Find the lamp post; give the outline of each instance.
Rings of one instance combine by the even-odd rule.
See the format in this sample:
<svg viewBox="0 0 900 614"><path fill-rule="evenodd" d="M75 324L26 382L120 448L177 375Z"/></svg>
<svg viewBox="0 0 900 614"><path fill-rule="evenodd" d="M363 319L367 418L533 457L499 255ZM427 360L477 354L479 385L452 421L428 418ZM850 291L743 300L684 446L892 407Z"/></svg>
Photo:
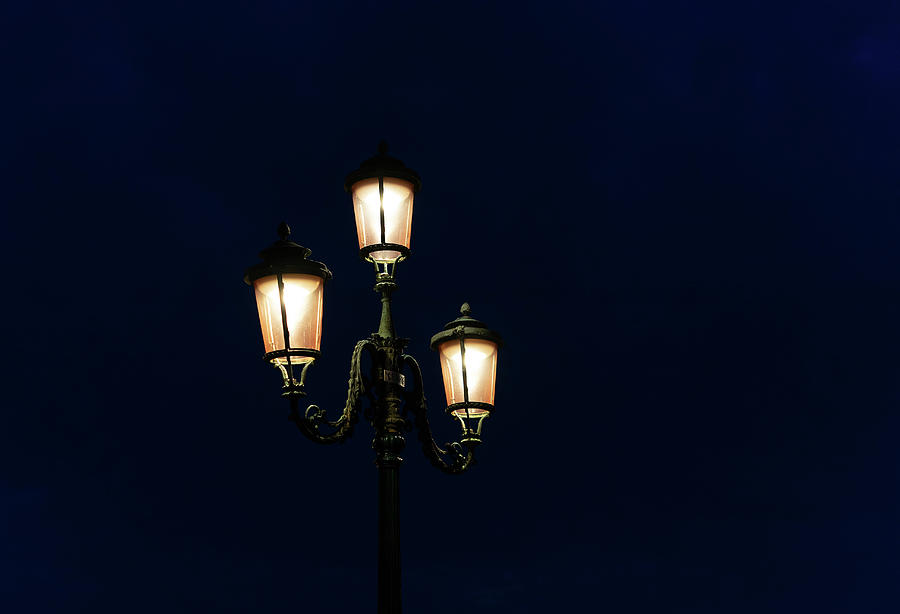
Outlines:
<svg viewBox="0 0 900 614"><path fill-rule="evenodd" d="M342 442L350 437L361 413L374 429L373 447L378 474L378 614L399 614L401 610L398 479L406 433L415 426L423 452L433 465L447 474L463 473L475 463L474 450L481 442L482 422L493 412L498 348L503 344L500 336L472 317L468 303L462 306L461 315L432 337L431 348L439 354L447 401L446 412L459 423L462 433L459 441L439 446L433 438L427 413L421 370L415 358L403 352L409 340L395 337L391 308L397 264L409 257L413 199L421 184L418 174L387 154L387 145L382 141L377 155L367 160L347 176L344 188L352 195L361 257L375 266L375 291L381 294L381 317L378 331L357 343L351 356L349 385L343 413L333 421L317 405L309 405L301 415L300 399L306 396L306 377L310 366L319 358L324 284L332 275L324 264L309 259L310 250L289 240L290 229L284 222L278 227L279 240L260 253L261 262L247 269L244 280L254 288L265 350L264 359L279 370L283 379L282 395L291 403L289 417L306 437L322 445ZM371 357L369 376L363 374L362 361L364 352ZM404 370L413 378L409 387ZM363 399L369 402L361 412Z"/></svg>

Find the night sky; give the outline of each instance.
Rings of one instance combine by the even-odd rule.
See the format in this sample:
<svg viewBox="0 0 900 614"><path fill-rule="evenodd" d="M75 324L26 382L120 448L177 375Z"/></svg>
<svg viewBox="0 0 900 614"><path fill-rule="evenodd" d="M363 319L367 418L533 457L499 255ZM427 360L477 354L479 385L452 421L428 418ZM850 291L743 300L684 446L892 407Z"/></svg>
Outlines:
<svg viewBox="0 0 900 614"><path fill-rule="evenodd" d="M458 477L432 469L411 436L400 483L405 610L410 613L555 612L680 613L900 612L900 272L900 120L900 5L884 2L295 3L262 1L250 3L5 3L0 12L0 236L6 268L0 444L0 611L5 613L375 612L376 472L367 422L343 446L316 446L288 422L279 373L265 364L254 298L241 278L282 220L335 274L325 290L323 359L309 372L309 401L340 412L354 343L377 329L380 311L371 266L359 260L352 207L342 180L386 138L393 154L421 174L423 186L415 201L411 259L399 267L395 325L423 366L433 425L442 444L459 431L445 416L439 362L427 342L468 300L475 316L503 334L495 414L486 422L478 466Z"/></svg>

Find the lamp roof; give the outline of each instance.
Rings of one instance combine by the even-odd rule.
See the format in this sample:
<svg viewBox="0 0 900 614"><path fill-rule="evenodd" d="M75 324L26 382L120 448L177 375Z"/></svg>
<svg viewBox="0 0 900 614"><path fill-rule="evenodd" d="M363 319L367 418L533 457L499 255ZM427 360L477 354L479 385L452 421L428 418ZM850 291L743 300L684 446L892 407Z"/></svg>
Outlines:
<svg viewBox="0 0 900 614"><path fill-rule="evenodd" d="M244 280L249 286L258 278L280 273L285 274L303 274L314 275L326 280L333 276L324 263L308 259L311 253L309 249L289 240L291 230L286 222L281 222L277 231L280 239L258 253L262 261L248 268L245 273Z"/></svg>
<svg viewBox="0 0 900 614"><path fill-rule="evenodd" d="M499 333L490 329L482 322L472 317L470 305L466 302L460 308L460 316L454 320L445 324L444 329L433 336L430 345L431 349L436 349L441 344L448 340L461 337L484 339L496 343L498 347L502 347L503 342Z"/></svg>
<svg viewBox="0 0 900 614"><path fill-rule="evenodd" d="M388 147L387 142L383 140L379 143L377 154L361 163L358 168L347 175L345 181L345 190L349 192L353 184L363 179L379 177L392 177L402 179L412 183L414 192L418 192L421 187L421 179L415 171L406 167L401 160L387 155Z"/></svg>

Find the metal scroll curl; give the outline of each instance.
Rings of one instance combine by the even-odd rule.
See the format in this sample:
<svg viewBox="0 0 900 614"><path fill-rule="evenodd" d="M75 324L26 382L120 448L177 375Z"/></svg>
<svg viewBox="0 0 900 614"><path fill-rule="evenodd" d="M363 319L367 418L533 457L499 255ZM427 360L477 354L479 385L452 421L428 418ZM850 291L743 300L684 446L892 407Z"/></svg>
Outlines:
<svg viewBox="0 0 900 614"><path fill-rule="evenodd" d="M472 447L464 446L458 442L446 443L443 448L437 445L433 436L428 418L421 370L417 362L412 356L404 354L402 358L403 363L409 366L412 372L415 386L406 396L406 407L413 412L417 435L424 453L433 466L448 474L460 474L476 463Z"/></svg>
<svg viewBox="0 0 900 614"><path fill-rule="evenodd" d="M356 345L352 354L347 397L344 409L340 417L332 421L327 419L325 411L315 404L309 405L302 417L299 411L299 400L297 396L290 396L291 407L289 419L294 422L302 433L311 440L321 444L341 443L350 437L355 425L358 421L361 402L361 397L368 394L368 387L361 371L361 359L363 350L367 349L371 352L375 352L375 347L371 340L360 340ZM328 433L324 433L320 431L324 426L333 430ZM304 368L300 381L305 380L306 368Z"/></svg>

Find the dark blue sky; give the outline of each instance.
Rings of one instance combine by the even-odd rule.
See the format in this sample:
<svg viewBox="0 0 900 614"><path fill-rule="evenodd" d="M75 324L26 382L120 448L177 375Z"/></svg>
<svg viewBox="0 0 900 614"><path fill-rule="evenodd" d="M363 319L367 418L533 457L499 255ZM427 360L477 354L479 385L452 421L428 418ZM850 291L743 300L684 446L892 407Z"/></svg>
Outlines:
<svg viewBox="0 0 900 614"><path fill-rule="evenodd" d="M367 424L344 446L323 449L305 440L287 420L278 374L264 365L253 299L240 278L282 221L336 273L326 292L322 361L310 375L311 401L338 411L353 343L378 328L379 305L368 265L359 262L352 211L342 180L382 140L424 179L414 214L411 260L401 266L395 309L398 330L423 365L435 426L445 441L456 431L443 417L439 365L426 343L465 301L508 341L500 356L496 414L487 422L479 466L461 477L439 475L410 444L401 478L404 591L407 612L578 612L693 613L897 612L900 566L898 235L900 231L900 7L890 3L328 3L19 3L0 8L3 126L0 153L0 241L7 264L0 441L0 612L362 612L375 610L375 472Z"/></svg>

